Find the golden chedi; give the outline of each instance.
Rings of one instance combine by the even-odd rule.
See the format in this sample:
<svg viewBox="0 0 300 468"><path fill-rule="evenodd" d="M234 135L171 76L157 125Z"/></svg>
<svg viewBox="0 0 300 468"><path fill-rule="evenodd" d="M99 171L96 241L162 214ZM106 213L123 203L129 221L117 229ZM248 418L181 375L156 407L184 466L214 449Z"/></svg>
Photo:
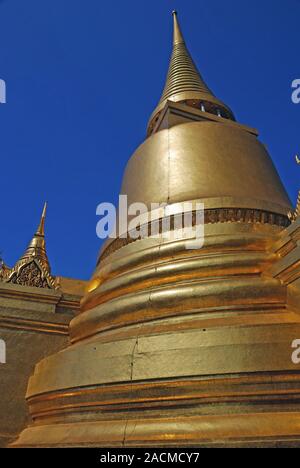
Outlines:
<svg viewBox="0 0 300 468"><path fill-rule="evenodd" d="M160 103L150 118L147 138L128 162L121 193L128 195L128 203L167 203L170 213L180 214L181 202L205 203L205 237L203 248L187 249L187 239L145 238L133 239L129 236L109 240L102 249L95 273L81 305L81 311L70 325L71 346L40 362L30 380L27 395L32 421L16 442L16 446L58 447L81 446L194 446L295 445L300 439L300 367L292 362L292 342L300 336L300 223L266 149L258 140L256 130L235 122L232 111L212 94L200 75L187 49L174 11L174 45L166 86ZM162 217L160 210L152 216Z"/></svg>

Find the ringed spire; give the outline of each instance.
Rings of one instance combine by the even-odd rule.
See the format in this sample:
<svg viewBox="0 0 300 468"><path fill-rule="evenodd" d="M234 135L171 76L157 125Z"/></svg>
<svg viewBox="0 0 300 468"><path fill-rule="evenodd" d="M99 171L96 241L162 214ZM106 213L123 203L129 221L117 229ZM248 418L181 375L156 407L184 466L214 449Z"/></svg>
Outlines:
<svg viewBox="0 0 300 468"><path fill-rule="evenodd" d="M177 11L173 11L173 48L165 86L159 102L150 119L148 129L149 134L159 118L160 113L166 104L168 100L183 103L189 106L196 107L206 112L212 113L225 118L235 120L231 109L216 97L205 82L196 65L187 47L178 19Z"/></svg>

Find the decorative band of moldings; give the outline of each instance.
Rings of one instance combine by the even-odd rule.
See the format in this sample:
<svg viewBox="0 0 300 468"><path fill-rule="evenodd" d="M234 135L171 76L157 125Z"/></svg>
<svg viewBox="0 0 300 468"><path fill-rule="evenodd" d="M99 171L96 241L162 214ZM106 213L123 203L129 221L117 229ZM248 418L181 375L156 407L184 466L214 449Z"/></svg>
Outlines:
<svg viewBox="0 0 300 468"><path fill-rule="evenodd" d="M204 224L230 223L267 224L273 225L284 228L288 227L291 223L288 217L283 215L265 211L253 209L235 208L224 208L220 209L211 209L205 210L204 219ZM116 238L103 252L100 257L99 261L103 260L113 253L130 244L145 237L145 230L143 224L143 237L132 238L129 233L126 238ZM159 225L158 232L161 234L163 230L163 217L156 221ZM173 231L175 223L175 215L170 216L170 230ZM196 226L196 212L192 212L192 226ZM151 230L151 222L148 225L148 235L150 238ZM178 215L176 215L176 220L178 220Z"/></svg>
<svg viewBox="0 0 300 468"><path fill-rule="evenodd" d="M10 317L0 316L0 327L4 329L9 329L40 333L60 335L68 336L68 332L69 328L67 324L54 323L37 321L33 320L22 319L14 317Z"/></svg>
<svg viewBox="0 0 300 468"><path fill-rule="evenodd" d="M172 400L174 405L179 405L183 403L194 405L196 401L206 404L212 404L215 400L228 402L228 397L234 397L235 402L250 402L262 396L269 401L278 398L288 398L299 394L300 377L298 373L271 372L267 375L259 374L252 375L240 373L230 377L223 374L219 375L216 383L216 376L208 376L192 379L186 378L175 380L144 382L118 383L81 388L73 388L71 392L64 390L57 391L49 393L31 396L28 400L31 414L36 418L52 415L63 416L72 408L79 408L83 411L93 412L96 408L105 411L117 411L129 405L133 408L145 407L163 406L161 395L164 395L167 406Z"/></svg>

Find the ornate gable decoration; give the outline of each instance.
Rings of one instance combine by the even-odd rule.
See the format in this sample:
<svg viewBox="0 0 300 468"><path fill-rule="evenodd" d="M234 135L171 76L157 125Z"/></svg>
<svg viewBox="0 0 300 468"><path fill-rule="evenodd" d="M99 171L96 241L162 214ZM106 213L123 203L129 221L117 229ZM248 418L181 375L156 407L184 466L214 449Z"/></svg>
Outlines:
<svg viewBox="0 0 300 468"><path fill-rule="evenodd" d="M55 287L55 281L43 267L40 262L36 259L32 259L20 265L16 268L12 269L7 279L8 284L9 283L32 287L45 288L51 289Z"/></svg>

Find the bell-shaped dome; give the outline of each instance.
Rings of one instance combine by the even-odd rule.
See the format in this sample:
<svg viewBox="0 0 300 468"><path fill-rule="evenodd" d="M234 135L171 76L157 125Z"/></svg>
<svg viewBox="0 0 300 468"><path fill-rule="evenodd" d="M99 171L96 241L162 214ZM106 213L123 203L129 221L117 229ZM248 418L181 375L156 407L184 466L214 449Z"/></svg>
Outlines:
<svg viewBox="0 0 300 468"><path fill-rule="evenodd" d="M250 133L237 124L223 119L225 123L205 121L184 123L156 133L145 141L138 149L128 163L123 182L122 193L128 195L128 203L142 202L148 205L152 203L174 203L200 199L206 203L209 208L216 208L237 206L270 211L277 213L287 214L291 207L289 199L271 159L264 145L259 142L255 135Z"/></svg>

